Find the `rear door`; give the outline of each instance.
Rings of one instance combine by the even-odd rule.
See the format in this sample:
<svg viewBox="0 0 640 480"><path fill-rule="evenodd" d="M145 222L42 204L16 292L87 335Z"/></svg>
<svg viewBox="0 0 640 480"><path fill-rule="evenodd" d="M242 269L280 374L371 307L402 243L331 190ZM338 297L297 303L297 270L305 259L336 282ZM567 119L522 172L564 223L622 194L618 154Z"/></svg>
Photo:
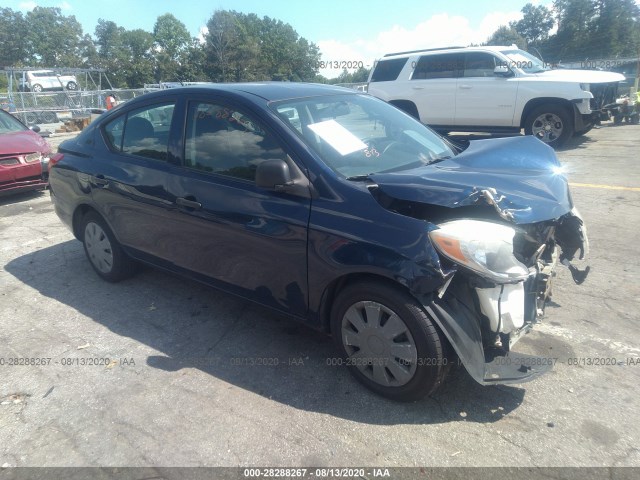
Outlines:
<svg viewBox="0 0 640 480"><path fill-rule="evenodd" d="M202 98L189 101L186 108L185 137L182 150L183 162L168 179L167 188L170 201L174 203L171 220L172 230L166 240L173 246L171 260L175 265L206 277L218 286L272 307L298 315L306 314L307 307L307 231L311 199L259 189L254 183L257 164L269 159L291 160L284 146L257 116L228 102Z"/></svg>
<svg viewBox="0 0 640 480"><path fill-rule="evenodd" d="M104 154L95 155L91 163L93 171L88 180L92 188L92 196L96 204L102 209L101 213L107 220L121 243L139 257L152 257L166 258L171 247L164 241L171 227L167 221L171 204L168 200L165 188L168 168L168 146L175 101L166 100L135 109L126 111L104 126L102 132L108 151Z"/></svg>
<svg viewBox="0 0 640 480"><path fill-rule="evenodd" d="M463 54L455 53L431 54L421 56L415 63L410 82L410 87L412 91L411 98L416 105L422 122L433 126L448 126L454 124L456 104L457 79L461 72L464 58Z"/></svg>

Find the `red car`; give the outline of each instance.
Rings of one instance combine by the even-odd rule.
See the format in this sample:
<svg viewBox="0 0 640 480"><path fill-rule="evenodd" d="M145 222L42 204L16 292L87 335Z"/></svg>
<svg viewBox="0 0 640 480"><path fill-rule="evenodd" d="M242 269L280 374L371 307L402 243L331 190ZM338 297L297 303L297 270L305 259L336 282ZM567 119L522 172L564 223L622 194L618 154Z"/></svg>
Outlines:
<svg viewBox="0 0 640 480"><path fill-rule="evenodd" d="M35 131L30 129L10 114L0 109L0 196L30 190L44 189L47 184L47 166L51 149L47 142Z"/></svg>

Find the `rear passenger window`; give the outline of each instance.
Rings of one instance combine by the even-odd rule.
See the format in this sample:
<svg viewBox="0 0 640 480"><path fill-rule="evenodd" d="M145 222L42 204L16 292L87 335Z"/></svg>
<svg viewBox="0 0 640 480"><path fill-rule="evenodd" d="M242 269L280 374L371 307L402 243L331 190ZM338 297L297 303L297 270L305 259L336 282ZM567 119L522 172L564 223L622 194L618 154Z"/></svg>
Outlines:
<svg viewBox="0 0 640 480"><path fill-rule="evenodd" d="M409 58L398 58L400 59L381 60L376 63L373 73L371 77L371 82L395 81Z"/></svg>
<svg viewBox="0 0 640 480"><path fill-rule="evenodd" d="M107 124L105 128L105 134L108 143L112 150L128 154L159 160L166 161L168 157L168 141L173 112L175 104L161 104L130 111Z"/></svg>
<svg viewBox="0 0 640 480"><path fill-rule="evenodd" d="M455 53L457 54L450 54L426 55L419 58L413 74L412 79L413 80L447 78L457 78L462 70L464 65L464 55Z"/></svg>
<svg viewBox="0 0 640 480"><path fill-rule="evenodd" d="M269 159L285 159L286 155L276 142L275 138L264 129L258 121L240 111L220 105L194 102L189 105L187 121L187 131L185 141L185 166L206 172L221 174L251 181L255 181L255 173L258 164Z"/></svg>

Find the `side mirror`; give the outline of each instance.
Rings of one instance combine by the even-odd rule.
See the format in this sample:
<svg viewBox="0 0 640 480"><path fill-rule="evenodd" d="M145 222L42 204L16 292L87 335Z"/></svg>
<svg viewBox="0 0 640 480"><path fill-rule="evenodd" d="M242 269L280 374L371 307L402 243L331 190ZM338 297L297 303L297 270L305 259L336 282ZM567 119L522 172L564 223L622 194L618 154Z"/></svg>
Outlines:
<svg viewBox="0 0 640 480"><path fill-rule="evenodd" d="M287 190L287 187L294 185L291 175L289 167L285 161L281 159L273 159L261 162L257 167L255 181L258 187L278 192L282 192Z"/></svg>
<svg viewBox="0 0 640 480"><path fill-rule="evenodd" d="M513 75L513 74L509 68L505 65L499 65L495 67L493 72L495 76L508 77Z"/></svg>

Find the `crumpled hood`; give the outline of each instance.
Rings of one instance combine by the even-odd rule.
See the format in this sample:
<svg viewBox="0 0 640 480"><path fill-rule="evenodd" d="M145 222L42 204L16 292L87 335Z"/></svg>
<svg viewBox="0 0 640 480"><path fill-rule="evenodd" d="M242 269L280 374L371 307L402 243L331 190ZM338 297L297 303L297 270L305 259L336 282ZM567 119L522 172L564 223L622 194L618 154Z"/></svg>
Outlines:
<svg viewBox="0 0 640 480"><path fill-rule="evenodd" d="M559 218L570 211L572 206L567 179L559 170L561 166L552 148L532 136L472 141L468 149L451 159L401 172L372 174L370 178L375 182L383 193L397 199L452 208L484 202L493 204L502 217L518 224L532 223Z"/></svg>

